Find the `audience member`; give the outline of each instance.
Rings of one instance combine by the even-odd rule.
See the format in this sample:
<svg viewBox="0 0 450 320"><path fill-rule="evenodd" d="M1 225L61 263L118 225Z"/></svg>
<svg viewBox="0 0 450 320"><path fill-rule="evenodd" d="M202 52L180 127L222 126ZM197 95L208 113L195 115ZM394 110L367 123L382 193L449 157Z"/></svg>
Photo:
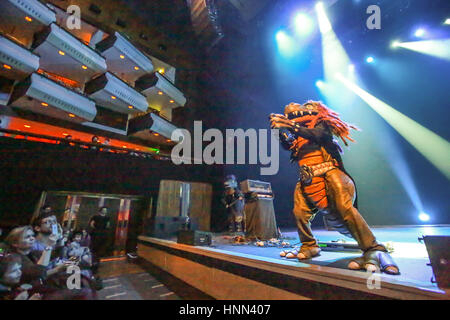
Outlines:
<svg viewBox="0 0 450 320"><path fill-rule="evenodd" d="M109 240L110 218L107 213L108 213L108 208L104 206L99 209L99 213L92 216L89 222L89 226L91 230L91 238L92 250L94 255L98 259L107 255L108 254Z"/></svg>
<svg viewBox="0 0 450 320"><path fill-rule="evenodd" d="M30 296L28 290L33 287L30 285L24 284L20 286L20 282L22 274L21 267L22 269L21 258L18 254L6 253L0 253L0 300L39 300L43 297L39 293L35 293Z"/></svg>

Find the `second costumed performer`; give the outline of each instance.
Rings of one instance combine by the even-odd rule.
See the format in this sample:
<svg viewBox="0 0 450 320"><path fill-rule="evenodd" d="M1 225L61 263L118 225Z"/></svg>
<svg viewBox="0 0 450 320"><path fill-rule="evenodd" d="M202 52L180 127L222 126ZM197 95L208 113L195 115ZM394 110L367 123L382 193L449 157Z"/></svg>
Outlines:
<svg viewBox="0 0 450 320"><path fill-rule="evenodd" d="M243 223L244 225L244 197L242 193L239 189L236 177L233 175L228 175L224 183L225 191L222 198L222 202L227 210L229 230L230 233L236 232L241 234L244 230Z"/></svg>
<svg viewBox="0 0 450 320"><path fill-rule="evenodd" d="M343 234L356 240L363 253L361 257L354 259L349 263L348 268L356 270L363 269L374 271L378 269L389 274L399 274L399 269L383 245L378 242L366 222L361 215L354 204L356 197L356 188L353 180L345 171L340 153L341 149L334 137L338 137L347 145L347 140L353 141L349 136L350 130L357 128L342 121L337 114L320 102L314 101L309 101L304 104L291 103L285 107L284 114L270 114L271 128L279 129L280 141L283 148L291 151L291 160L298 162L300 170L300 177L294 192L294 213L302 246L297 254L299 260L308 259L318 255L320 251L318 244L311 231L310 222L318 212L323 213L328 225ZM288 258L296 257L291 254Z"/></svg>

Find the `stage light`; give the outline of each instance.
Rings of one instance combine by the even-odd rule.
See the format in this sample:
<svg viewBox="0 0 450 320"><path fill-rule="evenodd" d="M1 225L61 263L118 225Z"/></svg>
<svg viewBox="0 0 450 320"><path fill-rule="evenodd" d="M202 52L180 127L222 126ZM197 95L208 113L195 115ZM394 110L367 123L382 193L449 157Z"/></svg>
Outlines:
<svg viewBox="0 0 450 320"><path fill-rule="evenodd" d="M316 5L316 12L319 22L322 39L322 54L324 69L325 80L327 83L334 81L334 74L339 73L346 73L351 62L345 50L332 28L325 11L321 2Z"/></svg>
<svg viewBox="0 0 450 320"><path fill-rule="evenodd" d="M429 40L410 42L402 42L397 44L397 47L408 49L414 51L447 60L450 60L450 39L440 39L438 40Z"/></svg>
<svg viewBox="0 0 450 320"><path fill-rule="evenodd" d="M438 169L438 170L450 180L450 162L447 160L450 159L450 143L446 140L393 108L384 102L378 99L352 82L345 78L340 73L336 77L349 89L357 95L364 101L388 123L420 153Z"/></svg>
<svg viewBox="0 0 450 320"><path fill-rule="evenodd" d="M419 38L424 36L426 32L425 31L424 29L420 28L416 30L414 34L416 36L414 37L419 37Z"/></svg>
<svg viewBox="0 0 450 320"><path fill-rule="evenodd" d="M295 53L295 43L291 36L288 35L285 31L281 30L276 33L276 40L279 52L283 55L286 56L293 56Z"/></svg>
<svg viewBox="0 0 450 320"><path fill-rule="evenodd" d="M374 59L372 56L370 56L366 58L366 62L369 63L374 63L375 60Z"/></svg>
<svg viewBox="0 0 450 320"><path fill-rule="evenodd" d="M313 32L314 24L312 20L307 14L303 13L298 13L294 19L294 23L297 34L302 35L300 36L305 36Z"/></svg>
<svg viewBox="0 0 450 320"><path fill-rule="evenodd" d="M324 82L321 80L317 80L315 84L318 88L322 88L324 86Z"/></svg>
<svg viewBox="0 0 450 320"><path fill-rule="evenodd" d="M420 220L424 222L428 221L430 220L430 216L427 214L423 212L421 212L418 217L419 217Z"/></svg>
<svg viewBox="0 0 450 320"><path fill-rule="evenodd" d="M355 65L354 64L350 64L348 67L348 71L350 72L354 72L355 70Z"/></svg>
<svg viewBox="0 0 450 320"><path fill-rule="evenodd" d="M64 51L59 50L58 53L63 56L66 54L63 52Z"/></svg>
<svg viewBox="0 0 450 320"><path fill-rule="evenodd" d="M450 25L450 18L447 18L444 22L445 25Z"/></svg>
<svg viewBox="0 0 450 320"><path fill-rule="evenodd" d="M111 96L111 99L116 100L116 96Z"/></svg>
<svg viewBox="0 0 450 320"><path fill-rule="evenodd" d="M401 41L395 40L391 42L390 47L393 48L397 48L399 46L400 42Z"/></svg>
<svg viewBox="0 0 450 320"><path fill-rule="evenodd" d="M134 68L136 71L139 70L139 67L135 66Z"/></svg>
<svg viewBox="0 0 450 320"><path fill-rule="evenodd" d="M82 64L82 69L87 70L88 69L87 66L83 65Z"/></svg>
<svg viewBox="0 0 450 320"><path fill-rule="evenodd" d="M315 9L318 17L319 27L321 33L324 34L332 30L331 24L326 14L323 2L319 2L315 5Z"/></svg>
<svg viewBox="0 0 450 320"><path fill-rule="evenodd" d="M125 56L121 54L119 57L122 59L125 59Z"/></svg>

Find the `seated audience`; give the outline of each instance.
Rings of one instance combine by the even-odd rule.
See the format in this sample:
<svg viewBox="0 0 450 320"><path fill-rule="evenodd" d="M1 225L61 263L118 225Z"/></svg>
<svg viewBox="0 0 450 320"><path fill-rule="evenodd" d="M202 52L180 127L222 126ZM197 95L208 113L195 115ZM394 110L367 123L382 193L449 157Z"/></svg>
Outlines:
<svg viewBox="0 0 450 320"><path fill-rule="evenodd" d="M69 289L67 284L69 275L65 272L68 266L74 263L67 261L62 261L50 264L53 248L56 244L57 240L56 236L52 234L46 240L48 244L42 251L31 251L35 244L34 233L30 225L13 229L4 241L9 245L11 251L17 253L21 259L22 271L21 283L29 283L40 292L43 292L43 299L53 300L54 299L92 299L96 297L95 291L91 289L90 280L80 274L80 283L81 285L79 289Z"/></svg>

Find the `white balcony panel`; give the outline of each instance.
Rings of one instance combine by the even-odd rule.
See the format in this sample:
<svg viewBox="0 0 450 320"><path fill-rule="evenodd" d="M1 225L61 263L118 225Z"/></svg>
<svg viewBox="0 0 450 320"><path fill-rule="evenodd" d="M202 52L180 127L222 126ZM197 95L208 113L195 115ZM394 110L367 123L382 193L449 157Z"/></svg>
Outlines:
<svg viewBox="0 0 450 320"><path fill-rule="evenodd" d="M83 83L96 75L106 72L107 65L105 59L93 49L76 38L68 32L55 24L51 24L49 28L38 35L33 51L41 56L40 68L46 71L51 72L78 82Z"/></svg>
<svg viewBox="0 0 450 320"><path fill-rule="evenodd" d="M159 142L167 143L171 138L173 132L178 129L175 125L153 113L149 113L142 116L137 117L129 120L128 127L128 134L131 136L137 137L145 140L149 140L155 142L155 140L159 140Z"/></svg>
<svg viewBox="0 0 450 320"><path fill-rule="evenodd" d="M123 80L131 84L142 75L153 72L154 67L151 60L132 44L123 36L119 32L115 32L115 34L110 36L101 42L97 43L96 47L106 59L108 70L114 73Z"/></svg>
<svg viewBox="0 0 450 320"><path fill-rule="evenodd" d="M134 114L147 111L148 107L148 102L144 96L111 73L108 72L87 83L85 89L86 94L100 105L111 110L118 112L130 114Z"/></svg>
<svg viewBox="0 0 450 320"><path fill-rule="evenodd" d="M171 114L172 109L184 106L187 100L181 91L177 88L168 80L164 76L157 72L153 74L145 75L136 81L136 89L140 90L147 98L150 107L154 109L159 110L163 113L167 114Z"/></svg>
<svg viewBox="0 0 450 320"><path fill-rule="evenodd" d="M31 52L27 49L8 39L0 35L0 75L5 77L9 79L20 80L24 78L34 72L39 68L39 57Z"/></svg>
<svg viewBox="0 0 450 320"><path fill-rule="evenodd" d="M33 73L30 77L19 83L15 86L9 104L14 107L40 114L73 122L79 122L91 121L95 118L97 111L95 106L95 102L86 97L56 83L40 75Z"/></svg>
<svg viewBox="0 0 450 320"><path fill-rule="evenodd" d="M38 0L0 0L0 31L18 40L22 44L28 47L31 45L34 33L56 21L56 13Z"/></svg>

